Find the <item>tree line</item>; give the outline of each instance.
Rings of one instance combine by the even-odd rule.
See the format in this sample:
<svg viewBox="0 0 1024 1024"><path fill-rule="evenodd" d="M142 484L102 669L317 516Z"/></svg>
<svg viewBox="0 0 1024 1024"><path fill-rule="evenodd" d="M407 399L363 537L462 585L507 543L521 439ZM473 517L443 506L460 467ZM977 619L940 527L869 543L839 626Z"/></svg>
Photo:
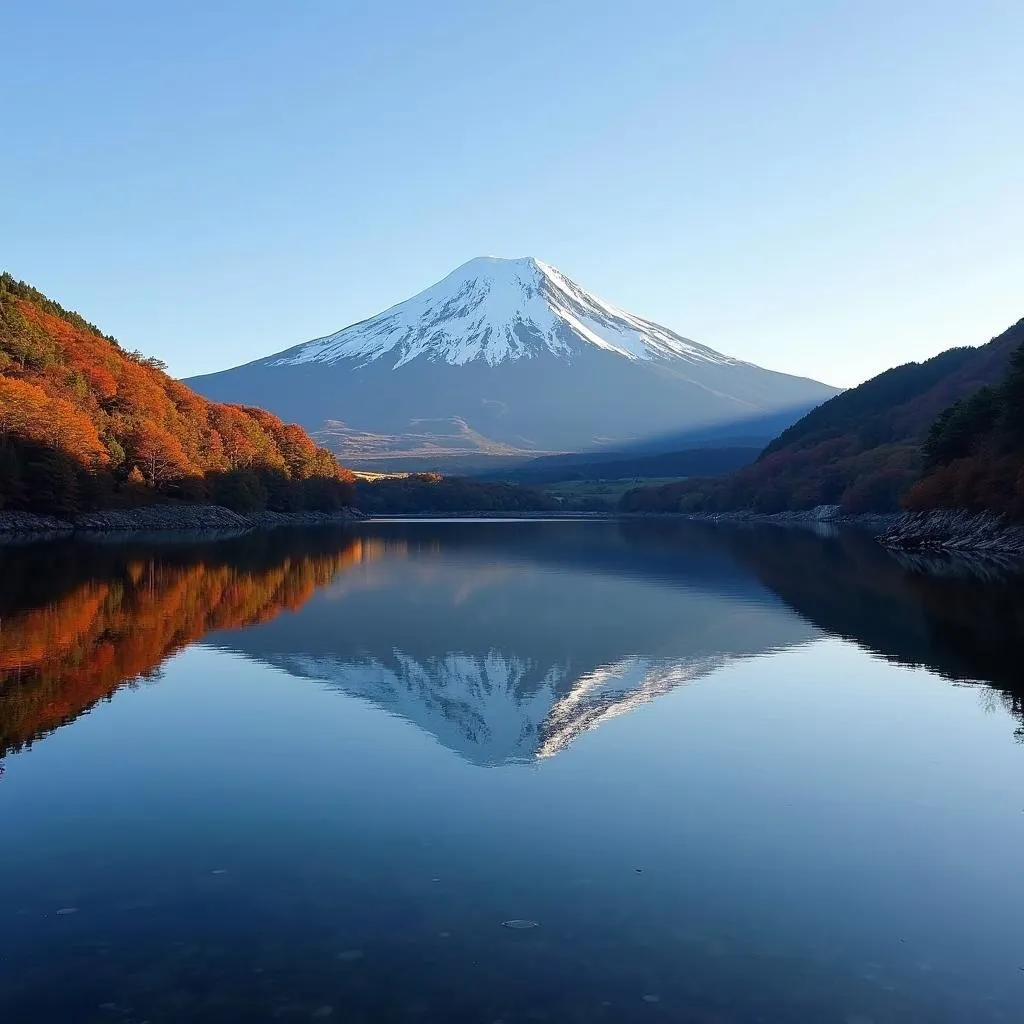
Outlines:
<svg viewBox="0 0 1024 1024"><path fill-rule="evenodd" d="M436 473L418 473L405 476L358 482L355 499L360 510L368 514L391 514L483 512L535 512L551 510L559 507L553 499L537 490L512 484L443 476Z"/></svg>

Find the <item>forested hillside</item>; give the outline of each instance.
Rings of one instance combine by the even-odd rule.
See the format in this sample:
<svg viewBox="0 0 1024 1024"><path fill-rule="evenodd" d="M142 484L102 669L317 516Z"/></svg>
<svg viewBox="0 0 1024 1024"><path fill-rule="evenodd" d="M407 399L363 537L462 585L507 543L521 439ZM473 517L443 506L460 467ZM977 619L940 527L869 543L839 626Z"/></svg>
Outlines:
<svg viewBox="0 0 1024 1024"><path fill-rule="evenodd" d="M768 445L755 463L721 479L690 479L652 489L637 489L624 496L621 507L626 511L720 512L745 509L765 513L812 508L817 505L838 504L848 513L897 510L903 493L919 478L924 464L922 444L932 422L952 403L970 396L980 387L997 385L1005 374L1016 349L1024 340L1024 319L983 347L951 349L925 362L899 366L837 396L807 414Z"/></svg>
<svg viewBox="0 0 1024 1024"><path fill-rule="evenodd" d="M1023 340L1011 359L1009 371L999 387L983 387L967 399L958 401L943 412L933 425L924 443L924 475L908 492L904 504L910 509L959 508L975 511L996 511L1024 521L1024 344Z"/></svg>
<svg viewBox="0 0 1024 1024"><path fill-rule="evenodd" d="M353 479L328 450L317 446L304 430L262 410L210 402L167 375L161 362L124 349L78 314L67 310L31 287L5 273L0 276L0 509L19 509L65 515L83 510L161 500L212 501L245 513L267 508L282 511L307 509L332 510L351 501Z"/></svg>

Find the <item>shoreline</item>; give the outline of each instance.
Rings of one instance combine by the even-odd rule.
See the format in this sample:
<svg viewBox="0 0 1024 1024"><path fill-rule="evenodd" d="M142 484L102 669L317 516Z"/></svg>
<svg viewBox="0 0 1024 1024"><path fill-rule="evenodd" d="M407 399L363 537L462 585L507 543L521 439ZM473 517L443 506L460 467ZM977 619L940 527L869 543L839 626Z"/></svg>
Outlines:
<svg viewBox="0 0 1024 1024"><path fill-rule="evenodd" d="M887 550L909 553L932 553L963 554L1020 560L1024 558L1024 525L1013 523L1001 515L989 512L974 512L956 509L936 509L927 511L903 513L878 539Z"/></svg>
<svg viewBox="0 0 1024 1024"><path fill-rule="evenodd" d="M0 543L18 543L75 537L92 538L140 535L188 536L200 533L237 534L291 526L331 525L365 520L366 516L354 509L347 508L333 514L311 511L282 513L266 510L247 517L222 506L190 504L159 504L129 509L111 509L80 514L71 519L22 511L0 511Z"/></svg>
<svg viewBox="0 0 1024 1024"><path fill-rule="evenodd" d="M865 531L891 552L964 554L1005 559L1024 559L1024 527L995 514L946 509L903 513L844 515L837 506L820 506L813 509L772 514L743 511L717 513L582 511L479 511L396 513L369 515L348 507L333 513L309 511L289 513L266 511L246 516L217 505L159 504L129 509L114 509L80 514L69 520L36 513L0 510L0 545L67 538L106 539L144 535L159 538L187 537L201 534L235 535L278 528L338 525L363 522L468 521L675 521L728 525L771 525L827 532L849 528Z"/></svg>

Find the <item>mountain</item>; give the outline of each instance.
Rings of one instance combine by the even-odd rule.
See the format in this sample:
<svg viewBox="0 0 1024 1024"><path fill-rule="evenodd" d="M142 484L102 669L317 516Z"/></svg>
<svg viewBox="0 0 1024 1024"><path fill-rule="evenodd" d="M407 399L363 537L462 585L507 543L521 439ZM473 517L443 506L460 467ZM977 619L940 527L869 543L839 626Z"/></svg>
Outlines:
<svg viewBox="0 0 1024 1024"><path fill-rule="evenodd" d="M621 506L624 511L674 511L713 512L747 509L768 513L839 503L847 513L896 511L903 494L923 469L922 443L936 417L956 401L1003 380L1015 351L1024 341L1024 319L983 346L950 349L922 363L909 363L892 369L821 404L780 434L752 465L719 480L690 480L626 493Z"/></svg>
<svg viewBox="0 0 1024 1024"><path fill-rule="evenodd" d="M425 291L371 318L329 335L233 369L190 379L187 383L214 400L259 404L314 431L346 460L420 459L473 455L498 457L589 450L692 429L731 430L737 422L779 415L784 425L837 392L824 384L772 371L726 356L597 298L552 267L533 259L474 258Z"/></svg>
<svg viewBox="0 0 1024 1024"><path fill-rule="evenodd" d="M259 409L211 403L168 375L159 361L125 349L76 313L67 310L32 287L6 274L0 275L0 508L62 514L112 505L148 503L158 497L217 502L247 513L267 507L284 512L304 508L333 508L350 500L353 478L326 449L317 446L303 430Z"/></svg>

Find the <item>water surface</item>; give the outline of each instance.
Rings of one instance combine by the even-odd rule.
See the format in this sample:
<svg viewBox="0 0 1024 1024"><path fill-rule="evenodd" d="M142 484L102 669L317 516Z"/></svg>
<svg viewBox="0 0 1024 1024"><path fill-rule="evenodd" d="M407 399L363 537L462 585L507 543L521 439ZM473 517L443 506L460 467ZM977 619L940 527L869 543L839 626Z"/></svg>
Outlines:
<svg viewBox="0 0 1024 1024"><path fill-rule="evenodd" d="M890 557L864 536L669 524L453 522L372 525L191 543L58 543L0 551L0 1010L5 1022L307 1021L516 1022L970 1022L1022 1020L1024 985L1024 747L1021 743L1024 587L1018 577L926 573Z"/></svg>

